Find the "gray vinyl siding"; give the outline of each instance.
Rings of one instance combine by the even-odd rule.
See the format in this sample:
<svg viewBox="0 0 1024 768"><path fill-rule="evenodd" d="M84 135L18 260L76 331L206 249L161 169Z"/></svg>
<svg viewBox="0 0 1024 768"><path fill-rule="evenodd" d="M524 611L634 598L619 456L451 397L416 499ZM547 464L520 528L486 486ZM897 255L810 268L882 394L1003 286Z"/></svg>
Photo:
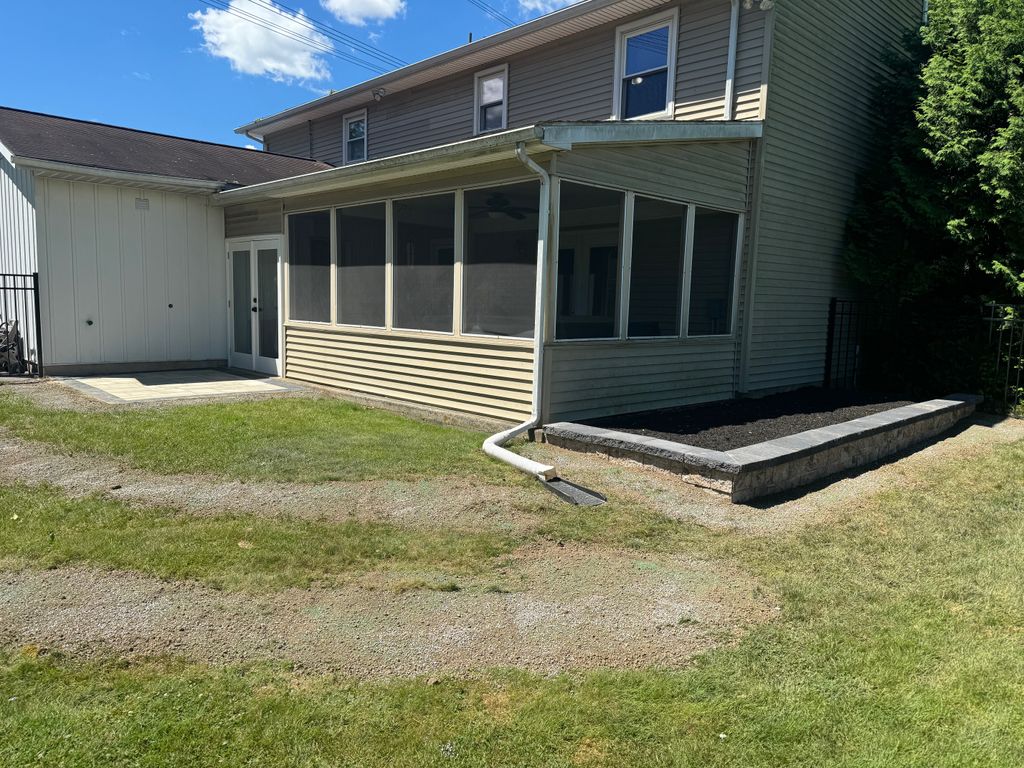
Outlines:
<svg viewBox="0 0 1024 768"><path fill-rule="evenodd" d="M38 271L37 239L35 201L35 181L33 171L16 168L0 155L0 273L30 273Z"/></svg>
<svg viewBox="0 0 1024 768"><path fill-rule="evenodd" d="M560 177L626 189L672 199L728 210L744 211L746 204L752 142L732 142L696 143L685 145L593 147L580 149L557 156L555 170Z"/></svg>
<svg viewBox="0 0 1024 768"><path fill-rule="evenodd" d="M873 126L871 102L886 48L920 23L921 0L855 0L841 4L821 4L804 1L777 3L768 101L753 307L753 320L744 388L750 392L778 390L822 383L829 298L850 291L842 263L845 223L854 200L857 175L863 169Z"/></svg>
<svg viewBox="0 0 1024 768"><path fill-rule="evenodd" d="M364 106L267 135L267 151L305 156L336 165L342 164L342 116L366 107L368 119L368 150L371 160L469 139L473 137L474 75L481 67L421 87L385 95L380 102L369 100ZM508 124L511 129L546 121L587 121L608 119L612 113L615 82L614 62L617 22L505 59L494 60L493 65L509 64ZM664 8L681 7L676 83L676 118L682 120L706 120L723 118L731 5L725 0L690 0L666 4ZM760 119L764 31L768 14L756 8L741 11L741 28L738 48L736 90L737 115L743 119ZM636 16L642 18L662 11L654 11Z"/></svg>
<svg viewBox="0 0 1024 768"><path fill-rule="evenodd" d="M712 339L670 339L594 342L549 342L545 347L544 421L589 418L732 398L738 389L743 317L742 308L749 259L750 227L748 214L740 276L738 324L731 336ZM558 176L659 195L705 206L743 212L749 211L756 154L756 142L724 142L673 147L620 147L574 151L558 157L555 167Z"/></svg>
<svg viewBox="0 0 1024 768"><path fill-rule="evenodd" d="M268 135L264 143L267 152L298 157L312 157L311 132L309 123L303 123Z"/></svg>
<svg viewBox="0 0 1024 768"><path fill-rule="evenodd" d="M267 201L250 203L234 206L229 206L224 209L224 218L225 238L234 238L283 233L283 209L280 201Z"/></svg>

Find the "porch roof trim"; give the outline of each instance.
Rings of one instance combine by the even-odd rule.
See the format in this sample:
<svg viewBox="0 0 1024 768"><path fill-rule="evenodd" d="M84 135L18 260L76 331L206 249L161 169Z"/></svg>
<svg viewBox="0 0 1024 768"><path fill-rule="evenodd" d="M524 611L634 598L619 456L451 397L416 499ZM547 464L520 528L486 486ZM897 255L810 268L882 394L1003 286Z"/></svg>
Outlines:
<svg viewBox="0 0 1024 768"><path fill-rule="evenodd" d="M326 192L478 165L501 159L511 159L518 145L522 143L530 154L570 151L583 146L626 144L634 145L718 141L758 140L763 134L763 123L758 121L605 121L601 122L567 122L539 124L371 161L223 191L213 197L214 204L223 206Z"/></svg>

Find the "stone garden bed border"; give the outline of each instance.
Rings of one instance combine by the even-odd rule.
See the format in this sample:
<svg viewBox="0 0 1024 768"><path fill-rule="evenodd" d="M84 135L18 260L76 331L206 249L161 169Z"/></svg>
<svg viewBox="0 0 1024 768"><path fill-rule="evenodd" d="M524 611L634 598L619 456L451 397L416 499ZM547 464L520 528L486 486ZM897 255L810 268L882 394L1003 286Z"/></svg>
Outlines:
<svg viewBox="0 0 1024 768"><path fill-rule="evenodd" d="M974 413L982 398L973 395L957 394L948 397L896 408L836 425L816 429L726 452L703 449L672 441L568 422L546 425L543 431L543 440L555 446L630 459L677 473L690 483L728 495L734 503L741 503L799 488L812 482L879 461L943 433Z"/></svg>

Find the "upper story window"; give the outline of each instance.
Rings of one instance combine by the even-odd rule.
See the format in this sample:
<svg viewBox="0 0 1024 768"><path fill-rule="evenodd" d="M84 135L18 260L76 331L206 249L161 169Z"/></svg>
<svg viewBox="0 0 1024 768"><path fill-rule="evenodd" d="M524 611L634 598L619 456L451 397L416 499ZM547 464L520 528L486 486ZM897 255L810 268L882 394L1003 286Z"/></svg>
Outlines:
<svg viewBox="0 0 1024 768"><path fill-rule="evenodd" d="M368 155L367 146L367 114L365 110L345 117L343 130L345 142L344 153L345 164L359 163L365 161Z"/></svg>
<svg viewBox="0 0 1024 768"><path fill-rule="evenodd" d="M616 55L616 76L613 118L618 119L672 117L674 110L675 70L677 43L678 13L675 9L670 13L619 28Z"/></svg>
<svg viewBox="0 0 1024 768"><path fill-rule="evenodd" d="M507 113L508 67L504 66L476 74L475 80L475 133L479 134L507 128Z"/></svg>

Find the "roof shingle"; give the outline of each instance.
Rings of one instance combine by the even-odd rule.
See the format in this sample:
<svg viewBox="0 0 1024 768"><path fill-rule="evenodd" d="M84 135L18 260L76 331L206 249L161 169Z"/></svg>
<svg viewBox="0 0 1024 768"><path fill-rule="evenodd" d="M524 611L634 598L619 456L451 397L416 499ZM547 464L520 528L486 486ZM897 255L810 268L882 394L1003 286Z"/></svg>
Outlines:
<svg viewBox="0 0 1024 768"><path fill-rule="evenodd" d="M15 156L108 170L163 176L172 178L222 182L227 186L243 186L306 174L332 167L316 161L253 150L4 107L0 107L0 140Z"/></svg>

